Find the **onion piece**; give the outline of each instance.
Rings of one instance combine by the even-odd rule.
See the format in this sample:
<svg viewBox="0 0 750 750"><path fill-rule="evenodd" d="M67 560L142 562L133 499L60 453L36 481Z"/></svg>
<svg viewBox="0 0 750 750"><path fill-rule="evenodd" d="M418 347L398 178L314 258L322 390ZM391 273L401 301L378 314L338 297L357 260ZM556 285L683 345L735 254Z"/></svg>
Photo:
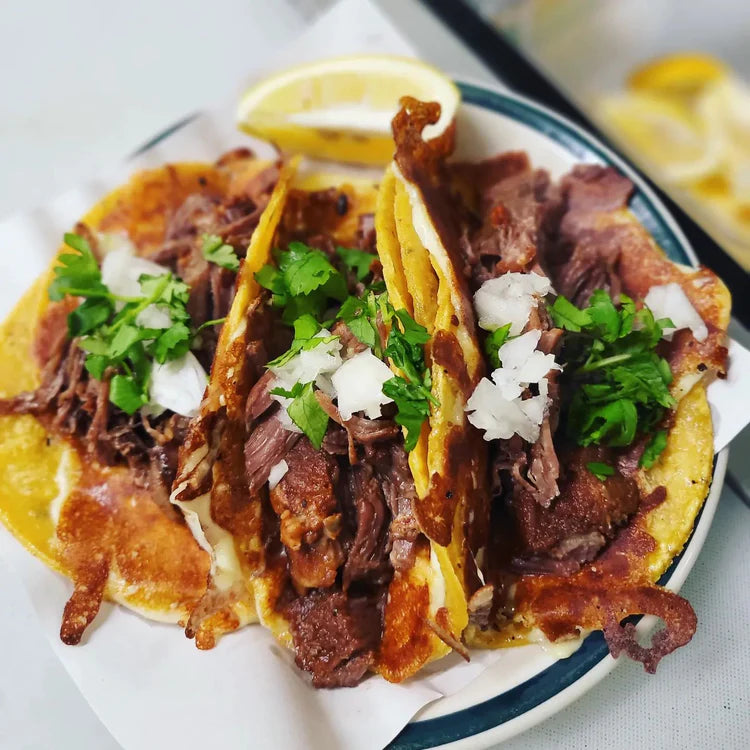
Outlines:
<svg viewBox="0 0 750 750"><path fill-rule="evenodd" d="M340 368L333 374L331 379L337 395L339 412L344 420L350 419L354 413L364 411L368 418L375 419L382 415L381 406L393 401L382 393L383 384L394 377L393 373L387 365L373 354L371 349L367 348L344 362Z"/></svg>
<svg viewBox="0 0 750 750"><path fill-rule="evenodd" d="M680 285L674 282L668 284L651 286L645 298L644 302L657 320L661 318L670 318L674 324L674 328L665 328L663 334L664 338L671 341L673 335L676 330L687 328L691 330L696 340L700 342L704 341L708 335L708 330L706 325Z"/></svg>
<svg viewBox="0 0 750 750"><path fill-rule="evenodd" d="M149 391L150 407L148 411L153 415L157 414L166 409L187 417L197 417L209 377L200 363L192 352L188 352L180 358L161 364L154 362L152 370Z"/></svg>
<svg viewBox="0 0 750 750"><path fill-rule="evenodd" d="M271 467L268 480L269 488L271 491L276 487L287 472L289 468L288 463L283 459Z"/></svg>
<svg viewBox="0 0 750 750"><path fill-rule="evenodd" d="M100 247L106 253L101 266L102 281L114 295L126 297L137 297L142 295L139 279L141 275L159 276L170 273L170 269L136 255L135 247L126 235L113 233L98 235ZM150 305L137 316L136 323L142 327L163 329L171 327L172 321L169 313L155 305ZM124 303L118 302L115 309L122 309Z"/></svg>
<svg viewBox="0 0 750 750"><path fill-rule="evenodd" d="M535 273L508 272L498 277L484 282L474 295L474 302L480 327L489 331L493 331L511 322L510 335L520 334L528 321L532 309L538 302L538 298L549 293L552 289L549 279Z"/></svg>

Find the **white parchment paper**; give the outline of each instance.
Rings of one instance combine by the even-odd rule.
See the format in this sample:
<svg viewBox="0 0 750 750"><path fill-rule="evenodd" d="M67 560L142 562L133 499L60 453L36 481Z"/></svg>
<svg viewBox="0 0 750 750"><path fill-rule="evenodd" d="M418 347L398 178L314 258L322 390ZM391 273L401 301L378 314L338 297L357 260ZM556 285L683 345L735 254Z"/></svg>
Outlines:
<svg viewBox="0 0 750 750"><path fill-rule="evenodd" d="M376 677L352 690L314 691L292 663L290 654L276 645L270 634L257 625L223 638L214 650L201 653L176 627L149 622L124 609L105 604L80 647L65 647L58 639L61 612L72 585L27 553L5 530L0 528L0 552L8 559L25 586L53 648L86 699L116 739L127 749L163 747L203 750L208 747L341 748L380 748L393 738L420 708L440 697L458 692L498 658L498 653L476 651L468 665L454 655L430 667L404 685L391 685ZM272 155L267 146L251 141L233 129L235 97L231 97L134 161L123 164L41 208L0 222L0 245L4 259L0 281L0 316L5 316L34 278L45 269L63 234L99 198L137 168L175 160L213 160L226 149L248 142L261 155ZM366 0L359 0L337 6L274 60L269 60L267 69L325 56L370 51L410 55L411 47ZM730 379L713 385L709 393L717 425L717 449L723 448L750 418L749 395L750 352L732 343Z"/></svg>

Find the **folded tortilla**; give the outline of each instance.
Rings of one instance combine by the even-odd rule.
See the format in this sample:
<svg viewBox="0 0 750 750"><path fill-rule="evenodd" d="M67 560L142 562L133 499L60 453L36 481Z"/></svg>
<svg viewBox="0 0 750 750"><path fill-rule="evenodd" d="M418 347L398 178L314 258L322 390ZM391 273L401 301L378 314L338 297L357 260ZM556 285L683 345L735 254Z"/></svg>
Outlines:
<svg viewBox="0 0 750 750"><path fill-rule="evenodd" d="M127 445L108 462L102 459L109 440L149 440L142 427L119 423L119 436L113 434L114 407L108 404L106 390L88 380L74 344L67 342L66 314L75 303L68 299L52 304L46 293L52 276L51 268L29 290L0 328L0 446L0 520L29 550L48 565L72 579L75 589L65 608L60 636L66 643L77 643L98 611L102 597L120 603L146 617L167 622L184 622L205 592L210 560L168 499L168 490L152 475L175 447L177 436L162 450L130 466L126 461ZM81 221L75 231L88 235L98 252L105 252L105 238L127 239L140 257L152 257L170 244L177 251L193 240L179 234L180 227L233 203L245 226L233 225L240 234L252 231L267 187L275 182L275 167L238 151L214 165L194 163L174 164L137 173L131 180L102 199ZM198 256L193 262L196 278L207 278ZM260 203L253 203L248 187ZM164 239L173 230L174 240Z"/></svg>
<svg viewBox="0 0 750 750"><path fill-rule="evenodd" d="M516 544L515 524L523 524L528 533L544 533L565 519L554 510L556 501L578 469L567 465L560 473L551 440L555 427L544 422L538 446L525 446L531 457L518 466L530 466L536 471L513 482L523 481L530 498L520 519L501 496L490 502L484 494L477 507L456 510L468 532L455 527L452 534L434 522L434 496L420 492L420 521L431 539L443 545L464 587L470 617L463 636L468 646L497 647L573 639L592 630L604 630L613 655L624 651L653 671L660 657L690 640L697 620L688 602L655 584L688 539L711 482L713 450L711 418L705 391L708 381L726 372L726 334L731 303L725 285L707 269L682 267L670 261L626 207L633 185L610 168L579 166L556 187L544 172L532 170L525 153L504 154L479 164L446 164L453 147L448 138L424 142L419 134L425 125L436 121L437 107L409 100L393 124L398 152L390 181L408 195L413 231L400 233L394 251L405 295L407 279L418 279L428 304L441 298L432 282L422 282L430 265L451 288L445 295L448 317L466 322L465 335L456 337L469 379L468 396L486 366L476 344L477 328L470 311L472 295L481 281L510 271L551 275L556 290L584 307L592 290L610 285L607 274L616 273L619 289L639 302L653 285L678 283L708 327L708 337L700 344L688 329L676 332L668 357L674 378L670 389L678 404L669 420L668 444L657 464L648 471L634 468L630 476L637 486L638 505L593 559L579 565L573 560L564 572L559 559L521 560L528 572L508 568L510 551ZM625 617L643 613L659 615L668 625L649 650L639 646ZM474 557L469 563L449 550L467 542ZM477 483L485 493L498 481L495 471ZM486 442L475 454L479 466L486 466ZM412 301L415 314L426 301L418 292ZM563 541L573 546L587 543L583 535ZM601 492L600 483L590 473L591 491ZM465 577L474 562L480 576ZM452 385L454 394L462 392L458 378ZM464 445L476 437L470 426Z"/></svg>
<svg viewBox="0 0 750 750"><path fill-rule="evenodd" d="M346 583L351 552L338 548L339 525L357 524L351 546L364 545L373 564L382 567L383 533L391 534L392 511L385 508L387 527L368 526L365 503L353 518L337 485L333 489L340 513L324 518L325 533L313 542L308 533L293 547L289 539L295 524L307 530L310 522L305 510L279 512L280 491L289 496L304 494L311 506L320 493L331 493L330 472L356 483L354 492L365 490L361 482L395 482L395 474L370 476L369 463L358 464L351 436L348 457L334 458L293 433L281 433L275 416L252 416L256 382L264 388L264 366L267 361L269 314L268 294L261 290L253 274L274 260L272 249L286 247L280 237L302 239L324 235L344 247L354 246L358 225L373 213L385 283L393 307L407 309L434 337L440 327L451 327L434 305L418 312L402 294L391 267L393 251L381 237L395 237L393 175L380 186L320 174L295 179L295 161L284 167L272 200L254 237L238 279L234 303L222 333L200 417L194 421L180 456L180 467L171 500L182 508L212 559L209 589L189 620L188 631L201 647L211 647L218 636L251 620L242 613L252 611L283 645L295 650L298 665L313 673L316 686L355 685L367 668L392 681L402 681L430 661L457 648L463 652L460 635L467 622L463 589L447 559L445 549L420 535L411 541L409 561L385 572L385 584ZM425 427L417 449L409 455L409 468L388 464L395 473L422 491L431 485L425 462L429 443L459 440L450 430L455 413L463 426L463 413L452 406L454 394L437 373L433 378L433 392L442 403ZM247 445L259 442L259 425L270 430L268 440L288 440L289 473L269 495L267 469L259 486L248 487L254 476ZM338 418L332 403L328 410L346 430L354 429ZM333 560L321 573L326 554ZM375 532L381 542L367 540ZM298 473L300 460L307 469Z"/></svg>

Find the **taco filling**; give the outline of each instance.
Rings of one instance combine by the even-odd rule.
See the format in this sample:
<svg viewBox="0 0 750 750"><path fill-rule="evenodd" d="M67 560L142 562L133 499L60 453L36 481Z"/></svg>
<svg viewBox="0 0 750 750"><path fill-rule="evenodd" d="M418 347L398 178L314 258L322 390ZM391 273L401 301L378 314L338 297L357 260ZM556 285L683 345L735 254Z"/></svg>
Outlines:
<svg viewBox="0 0 750 750"><path fill-rule="evenodd" d="M642 573L653 538L632 539L638 520L666 500L668 488L643 479L665 451L680 401L699 381L701 390L708 378L726 374L725 322L707 306L720 282L707 270L682 269L669 261L626 210L634 185L611 168L580 165L555 185L545 171L532 169L525 154L511 152L482 163L456 167L459 181L470 177L477 190L465 223L465 264L491 375L481 381L468 401L469 420L483 432L491 450L492 523L483 563L486 584L469 603L474 627L484 630L522 623L538 627L551 640L602 628L613 655L624 651L653 671L660 658L692 637L696 617L686 600L648 583ZM637 644L631 625L619 625L625 614L645 612L660 615L668 625L648 650ZM588 600L596 612L579 614Z"/></svg>
<svg viewBox="0 0 750 750"><path fill-rule="evenodd" d="M187 512L197 512L215 557L208 597L194 610L187 628L201 647L213 645L215 635L229 629L218 621L251 586L260 621L295 652L297 664L311 674L315 687L354 686L371 670L398 681L453 645L460 644L435 587L441 573L433 568L429 540L421 533L413 510L417 492L407 456L415 447L433 408L437 406L426 361L431 336L407 311L391 303L378 256L372 214L356 208L356 192L291 190L276 225L267 229L266 243L240 273L236 303L222 337L206 401L183 452L173 500ZM217 523L230 533L244 573L228 584ZM211 516L199 510L207 497Z"/></svg>
<svg viewBox="0 0 750 750"><path fill-rule="evenodd" d="M140 560L147 588L168 575L164 570L193 550L190 563L197 566L189 595L196 599L205 580L202 557L168 498L177 466L177 453L191 418L197 414L216 349L218 332L233 300L235 275L278 176L278 167L257 162L249 151L240 149L224 156L214 165L172 165L139 175L93 210L91 223L81 222L65 238L65 247L56 260L47 292L49 302L38 321L31 347L40 369L38 388L0 400L0 415L35 415L49 435L72 446L82 469L70 478L74 488L56 512L56 553L63 569L72 576L77 588L66 608L61 636L67 643L76 643L98 610L109 577L124 573L123 548L145 544L146 526L163 529L163 555L156 548ZM167 538L184 549L167 558ZM173 617L183 614L183 602L177 602Z"/></svg>

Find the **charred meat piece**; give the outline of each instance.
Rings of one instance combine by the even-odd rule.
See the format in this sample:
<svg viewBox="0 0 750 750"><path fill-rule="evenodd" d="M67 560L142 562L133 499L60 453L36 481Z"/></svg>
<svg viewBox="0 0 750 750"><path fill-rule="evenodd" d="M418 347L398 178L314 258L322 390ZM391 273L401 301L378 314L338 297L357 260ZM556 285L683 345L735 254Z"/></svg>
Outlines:
<svg viewBox="0 0 750 750"><path fill-rule="evenodd" d="M611 451L602 447L574 448L561 450L561 463L565 471L560 494L547 509L542 507L523 486L517 485L510 500L514 515L522 551L518 558L534 558L540 556L558 560L572 557L579 563L593 559L607 540L613 537L618 527L628 520L637 510L640 498L635 480L616 474L602 482L587 469L586 464L590 462L612 463Z"/></svg>
<svg viewBox="0 0 750 750"><path fill-rule="evenodd" d="M375 652L380 638L382 615L382 602L378 600L348 597L340 591L329 590L325 591L314 591L293 601L285 610L290 620L297 665L312 675L313 685L318 688L349 687L357 685L374 662Z"/></svg>
<svg viewBox="0 0 750 750"><path fill-rule="evenodd" d="M307 438L301 437L285 455L289 469L279 483L270 493L272 507L280 519L281 540L286 548L289 557L292 579L300 588L331 587L335 581L338 569L344 561L344 555L341 545L337 539L341 529L341 513L335 492L339 477L339 469L335 458L324 452L315 450Z"/></svg>
<svg viewBox="0 0 750 750"><path fill-rule="evenodd" d="M356 531L349 550L343 573L343 585L345 592L353 582L358 581L376 584L386 583L390 578L386 545L388 537L388 523L390 516L385 500L380 480L376 475L371 464L363 462L349 469L349 491L353 506L356 523Z"/></svg>

